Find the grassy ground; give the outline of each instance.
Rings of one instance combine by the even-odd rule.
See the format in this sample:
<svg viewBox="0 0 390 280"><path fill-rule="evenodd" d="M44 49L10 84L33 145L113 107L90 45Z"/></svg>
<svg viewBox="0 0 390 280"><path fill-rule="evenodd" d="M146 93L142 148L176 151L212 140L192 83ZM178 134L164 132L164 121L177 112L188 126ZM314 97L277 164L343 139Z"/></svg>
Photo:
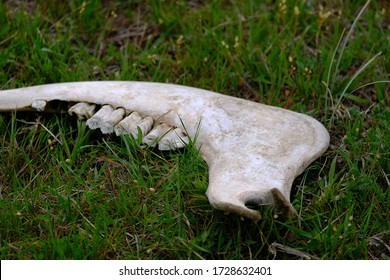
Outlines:
<svg viewBox="0 0 390 280"><path fill-rule="evenodd" d="M390 134L389 85L380 81L389 80L389 17L390 7L387 1L372 1L351 30L352 24L365 3L359 1L292 1L170 1L0 1L0 88L4 89L48 83L85 80L136 80L174 83L198 87L306 113L321 121L331 133L331 145L328 151L295 180L291 199L301 218L302 228L297 230L291 221L284 221L269 208L260 208L263 219L257 223L224 214L211 208L204 193L207 187L207 167L193 147L174 153L161 153L154 150L141 149L137 143L128 139L103 136L97 132L87 130L84 124L65 115L0 114L0 259L293 259L307 256L323 259L390 259Z"/></svg>

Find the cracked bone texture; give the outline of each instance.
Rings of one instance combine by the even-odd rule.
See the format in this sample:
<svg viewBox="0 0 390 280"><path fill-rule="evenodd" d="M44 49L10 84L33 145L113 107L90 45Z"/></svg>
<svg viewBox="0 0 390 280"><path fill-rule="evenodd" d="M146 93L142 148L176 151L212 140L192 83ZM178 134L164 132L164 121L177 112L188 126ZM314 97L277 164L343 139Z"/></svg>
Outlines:
<svg viewBox="0 0 390 280"><path fill-rule="evenodd" d="M80 119L88 119L92 117L95 113L95 111L96 105L83 102L79 102L69 108L68 113L71 115L75 114Z"/></svg>
<svg viewBox="0 0 390 280"><path fill-rule="evenodd" d="M0 91L0 111L33 110L35 100L51 101L58 100L72 102L84 102L101 106L110 105L112 109L123 108L129 112L137 111L144 116L150 116L160 124L165 122L170 131L172 127L184 130L190 139L196 139L195 144L209 167L209 184L206 194L213 207L256 220L260 218L258 211L249 208L245 205L285 204L292 208L290 202L290 192L293 181L306 167L326 150L329 144L329 134L322 124L309 116L280 108L265 105L200 89L176 85L157 83L109 81L105 82L83 82L54 84ZM101 126L97 120L97 127ZM99 111L89 121L97 115Z"/></svg>

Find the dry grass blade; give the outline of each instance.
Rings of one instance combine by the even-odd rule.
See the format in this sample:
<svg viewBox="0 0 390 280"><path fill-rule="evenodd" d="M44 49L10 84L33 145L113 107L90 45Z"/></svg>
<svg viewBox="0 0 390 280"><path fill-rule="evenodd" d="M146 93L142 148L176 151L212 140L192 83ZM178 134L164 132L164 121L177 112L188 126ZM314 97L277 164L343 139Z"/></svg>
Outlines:
<svg viewBox="0 0 390 280"><path fill-rule="evenodd" d="M287 254L296 256L302 259L310 260L317 259L319 259L316 257L301 251L288 246L273 242L269 247L269 251L276 257L277 251L282 252Z"/></svg>

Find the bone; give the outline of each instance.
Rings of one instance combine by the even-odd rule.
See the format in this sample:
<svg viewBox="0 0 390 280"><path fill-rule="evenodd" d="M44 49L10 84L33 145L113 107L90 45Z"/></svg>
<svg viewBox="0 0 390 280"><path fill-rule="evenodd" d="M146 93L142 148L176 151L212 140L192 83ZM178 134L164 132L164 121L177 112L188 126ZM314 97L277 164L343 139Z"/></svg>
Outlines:
<svg viewBox="0 0 390 280"><path fill-rule="evenodd" d="M142 137L144 137L147 133L151 131L154 121L152 117L149 116L145 118L136 126L141 130L142 134ZM138 133L138 128L137 131Z"/></svg>
<svg viewBox="0 0 390 280"><path fill-rule="evenodd" d="M156 146L160 139L166 135L171 129L172 131L172 127L166 123L163 122L156 126L144 137L142 143L150 147L152 147Z"/></svg>
<svg viewBox="0 0 390 280"><path fill-rule="evenodd" d="M132 112L132 113L119 122L114 128L114 130L117 136L127 134L131 134L135 139L138 133L137 127L137 124L141 122L142 118L141 114L138 112ZM133 135L133 133L136 129L137 133Z"/></svg>
<svg viewBox="0 0 390 280"><path fill-rule="evenodd" d="M290 213L288 216L297 216L296 212L290 202L290 194L293 181L312 162L328 149L329 141L329 134L322 124L307 115L195 88L160 83L107 81L105 82L85 82L53 84L10 90L0 91L0 111L29 110L36 105L35 100L49 101L54 100L73 102L84 102L101 106L108 105L106 110L111 113L116 108L122 108L129 112L137 111L144 116L149 116L163 124L158 125L144 137L143 142L154 146L171 128L181 128L192 139L209 168L209 183L206 194L211 205L216 209L237 214L245 218L260 220L259 212L246 206L247 204L256 205L273 205ZM101 127L101 123L106 123L105 114L98 111L88 122L92 128Z"/></svg>
<svg viewBox="0 0 390 280"><path fill-rule="evenodd" d="M96 106L95 104L91 104L83 102L80 102L76 104L69 108L68 113L71 115L75 114L80 119L87 119L91 118L94 115Z"/></svg>
<svg viewBox="0 0 390 280"><path fill-rule="evenodd" d="M111 114L114 110L114 108L110 105L105 105L94 115L89 119L86 122L86 123L92 130L100 128L101 126L104 122L105 118Z"/></svg>
<svg viewBox="0 0 390 280"><path fill-rule="evenodd" d="M46 107L47 102L43 100L34 100L31 105L32 108L36 110L41 112L44 111L45 105Z"/></svg>
<svg viewBox="0 0 390 280"><path fill-rule="evenodd" d="M136 112L132 112L129 116L126 117L117 124L114 128L114 130L117 136L122 135L128 134L133 136L134 139L138 139L138 129L140 129L142 133L142 137L144 137L151 129L154 121L152 117L149 116L143 119L140 113Z"/></svg>
<svg viewBox="0 0 390 280"><path fill-rule="evenodd" d="M169 131L163 136L161 140L159 140L158 145L159 150L173 150L181 148L183 148L188 144L190 140L184 131L180 128L176 128L174 129Z"/></svg>
<svg viewBox="0 0 390 280"><path fill-rule="evenodd" d="M125 114L125 109L121 108L115 109L110 105L104 105L98 112L85 122L91 129L95 129L100 128L100 129L103 134L107 134L115 132L114 131L114 126L122 119Z"/></svg>

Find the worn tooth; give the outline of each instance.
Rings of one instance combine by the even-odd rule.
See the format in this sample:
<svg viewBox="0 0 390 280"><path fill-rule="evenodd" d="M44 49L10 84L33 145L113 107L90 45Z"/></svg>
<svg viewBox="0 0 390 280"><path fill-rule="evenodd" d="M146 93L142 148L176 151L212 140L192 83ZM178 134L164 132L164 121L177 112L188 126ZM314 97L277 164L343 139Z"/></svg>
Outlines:
<svg viewBox="0 0 390 280"><path fill-rule="evenodd" d="M109 133L113 133L114 131L114 126L119 122L122 120L126 113L125 109L121 108L119 108L115 110L114 111L110 116L107 116L106 122L104 126L101 127L101 130L103 134Z"/></svg>
<svg viewBox="0 0 390 280"><path fill-rule="evenodd" d="M137 112L134 112L128 116L118 123L114 128L114 130L117 136L126 134L130 134L131 135L136 139L138 138L138 128L140 129L142 133L142 137L146 135L151 129L154 121L152 117L149 116L143 119L141 115Z"/></svg>
<svg viewBox="0 0 390 280"><path fill-rule="evenodd" d="M139 127L142 132L142 137L143 137L148 134L151 130L154 122L154 120L151 116L147 116L136 126ZM137 130L137 136L138 134L138 128Z"/></svg>
<svg viewBox="0 0 390 280"><path fill-rule="evenodd" d="M126 117L117 124L114 128L114 130L117 136L126 134L130 134L135 138L139 137L138 136L138 127L140 128L142 132L142 136L145 136L151 129L154 121L152 117L147 117L143 119L140 113L138 112L133 112L128 116Z"/></svg>
<svg viewBox="0 0 390 280"><path fill-rule="evenodd" d="M117 136L127 134L131 134L135 137L132 133L134 129L137 129L137 124L141 122L142 118L141 114L138 112L134 111L119 122L114 128L114 130Z"/></svg>
<svg viewBox="0 0 390 280"><path fill-rule="evenodd" d="M172 129L172 127L166 123L162 123L156 126L144 137L142 142L148 146L153 147L157 144L158 141Z"/></svg>
<svg viewBox="0 0 390 280"><path fill-rule="evenodd" d="M182 148L186 146L189 142L189 139L186 133L180 128L176 128L172 130L171 130L163 136L161 140L158 142L158 146L159 150L172 150Z"/></svg>
<svg viewBox="0 0 390 280"><path fill-rule="evenodd" d="M122 119L125 114L125 109L121 108L115 109L112 106L108 105L104 105L98 112L89 119L87 120L86 124L92 129L100 128L102 133L104 134L113 133L114 129L114 126Z"/></svg>
<svg viewBox="0 0 390 280"><path fill-rule="evenodd" d="M38 111L44 111L45 105L46 107L47 102L43 100L34 100L31 105L31 107L37 110Z"/></svg>
<svg viewBox="0 0 390 280"><path fill-rule="evenodd" d="M104 122L105 117L110 115L114 110L114 109L112 106L108 105L104 105L98 112L89 119L86 122L86 123L92 130L95 129L100 128Z"/></svg>
<svg viewBox="0 0 390 280"><path fill-rule="evenodd" d="M92 117L94 115L96 106L95 104L91 104L84 102L80 102L70 107L68 111L70 115L76 114L79 119L88 119Z"/></svg>
<svg viewBox="0 0 390 280"><path fill-rule="evenodd" d="M126 113L125 109L121 108L119 108L115 110L109 115L105 116L104 120L101 124L100 128L102 133L104 134L113 133L114 131L114 126L121 120L122 120Z"/></svg>

